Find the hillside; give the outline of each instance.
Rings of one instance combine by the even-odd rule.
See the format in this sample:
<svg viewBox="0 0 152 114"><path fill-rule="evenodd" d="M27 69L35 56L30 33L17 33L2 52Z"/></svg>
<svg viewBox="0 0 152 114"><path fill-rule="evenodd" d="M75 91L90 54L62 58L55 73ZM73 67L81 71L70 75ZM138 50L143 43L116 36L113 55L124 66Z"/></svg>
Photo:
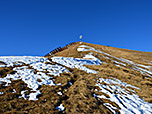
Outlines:
<svg viewBox="0 0 152 114"><path fill-rule="evenodd" d="M66 47L60 47L54 50L49 53L44 57L32 56L1 56L0 59L0 113L13 113L15 114L30 113L59 114L57 113L76 114L103 114L121 113L124 114L152 114L152 53L148 52L144 52L132 50L122 49L107 46L91 44L82 42L76 42L65 46Z"/></svg>

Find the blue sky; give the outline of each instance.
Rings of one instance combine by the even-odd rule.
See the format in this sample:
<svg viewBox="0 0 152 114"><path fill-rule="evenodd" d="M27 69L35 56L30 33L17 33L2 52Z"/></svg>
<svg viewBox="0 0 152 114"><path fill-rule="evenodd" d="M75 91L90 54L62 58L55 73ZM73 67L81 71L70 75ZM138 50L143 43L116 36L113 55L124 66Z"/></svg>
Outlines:
<svg viewBox="0 0 152 114"><path fill-rule="evenodd" d="M78 36L83 33L83 41L85 42L104 45L107 45L115 47L122 48L152 52L152 0L1 0L0 3L0 55L38 55L42 56L46 54L53 49L59 46L63 46L71 42L79 41Z"/></svg>

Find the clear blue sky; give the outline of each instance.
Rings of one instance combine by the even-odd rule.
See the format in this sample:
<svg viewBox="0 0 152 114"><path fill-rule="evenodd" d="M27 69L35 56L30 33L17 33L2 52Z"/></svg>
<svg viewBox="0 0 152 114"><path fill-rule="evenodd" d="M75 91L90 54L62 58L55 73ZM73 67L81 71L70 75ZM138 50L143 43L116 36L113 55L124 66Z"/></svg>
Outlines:
<svg viewBox="0 0 152 114"><path fill-rule="evenodd" d="M0 55L39 55L41 56L47 54L51 50L59 46L63 46L71 42L75 41L79 41L78 36L83 33L83 41L85 42L111 46L130 49L152 52L152 0L0 0Z"/></svg>

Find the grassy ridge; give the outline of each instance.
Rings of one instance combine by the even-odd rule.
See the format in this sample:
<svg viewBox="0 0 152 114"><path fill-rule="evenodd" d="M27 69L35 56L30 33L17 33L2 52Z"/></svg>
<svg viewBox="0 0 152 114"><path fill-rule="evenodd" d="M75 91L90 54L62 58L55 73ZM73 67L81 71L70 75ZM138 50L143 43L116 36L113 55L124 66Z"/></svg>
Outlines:
<svg viewBox="0 0 152 114"><path fill-rule="evenodd" d="M97 86L95 86L97 80L100 78L108 79L115 78L132 85L137 87L141 89L129 88L137 92L138 96L148 102L152 103L152 78L144 74L139 71L134 69L136 66L128 64L123 62L126 66L115 62L117 60L115 58L109 57L111 59L105 58L109 56L106 56L105 54L94 52L95 51L78 52L77 49L80 45L85 45L90 46L96 49L107 53L113 56L120 58L124 58L129 60L135 63L150 66L152 66L151 62L152 60L152 53L148 52L143 52L131 50L123 49L116 48L107 46L97 45L86 43L79 44L79 42L74 45L72 45L66 49L62 51L47 57L51 60L51 56L75 57L80 58L84 57L88 53L92 52L94 56L101 60L103 62L102 65L86 65L86 67L98 72L98 74L89 74L83 71L76 69L77 68L72 69L65 66L71 73L63 73L59 76L49 75L56 84L61 83L61 85L51 86L47 85L43 85L38 88L42 94L38 95L39 100L35 101L30 101L23 98L19 98L21 95L21 91L27 90L26 94L29 94L31 90L27 86L22 80L12 80L11 86L5 86L4 87L5 83L0 84L0 92L4 92L0 96L0 113L12 113L16 114L29 113L45 113L58 114L62 113L73 114L102 114L100 113L109 114L113 113L108 108L103 105L104 103L108 103L115 107L120 108L116 103L102 98L98 99L94 97L94 94L99 95L103 95L109 97L106 93L100 92L95 91L95 89L100 90ZM8 74L13 74L17 71L13 71L13 67L7 67L5 68L0 68L0 77L4 77ZM61 104L63 104L66 110L60 111L55 108ZM152 67L149 69L143 68L145 67L140 66L141 68L152 71ZM118 113L120 113L119 110L114 110ZM1 65L6 63L0 62ZM58 94L59 91L63 95ZM52 62L51 64L58 64ZM38 71L32 71L36 73ZM132 94L132 91L129 92ZM102 83L103 85L106 83ZM44 63L49 64L51 63Z"/></svg>

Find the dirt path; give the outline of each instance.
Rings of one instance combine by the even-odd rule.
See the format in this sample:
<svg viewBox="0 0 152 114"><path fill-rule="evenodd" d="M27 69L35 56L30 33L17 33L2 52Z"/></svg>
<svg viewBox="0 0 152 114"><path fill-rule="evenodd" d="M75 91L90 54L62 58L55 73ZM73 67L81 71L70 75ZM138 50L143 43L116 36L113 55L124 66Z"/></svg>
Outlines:
<svg viewBox="0 0 152 114"><path fill-rule="evenodd" d="M87 74L86 72L75 69L75 70L72 71L72 74L74 74L76 78L77 77L73 84L70 86L65 94L67 97L67 99L62 101L65 108L66 108L65 111L67 114L99 114L105 113L103 114L108 114L112 113L111 111L101 104L103 103L97 100L93 97L95 86L95 78L96 76L92 74Z"/></svg>

